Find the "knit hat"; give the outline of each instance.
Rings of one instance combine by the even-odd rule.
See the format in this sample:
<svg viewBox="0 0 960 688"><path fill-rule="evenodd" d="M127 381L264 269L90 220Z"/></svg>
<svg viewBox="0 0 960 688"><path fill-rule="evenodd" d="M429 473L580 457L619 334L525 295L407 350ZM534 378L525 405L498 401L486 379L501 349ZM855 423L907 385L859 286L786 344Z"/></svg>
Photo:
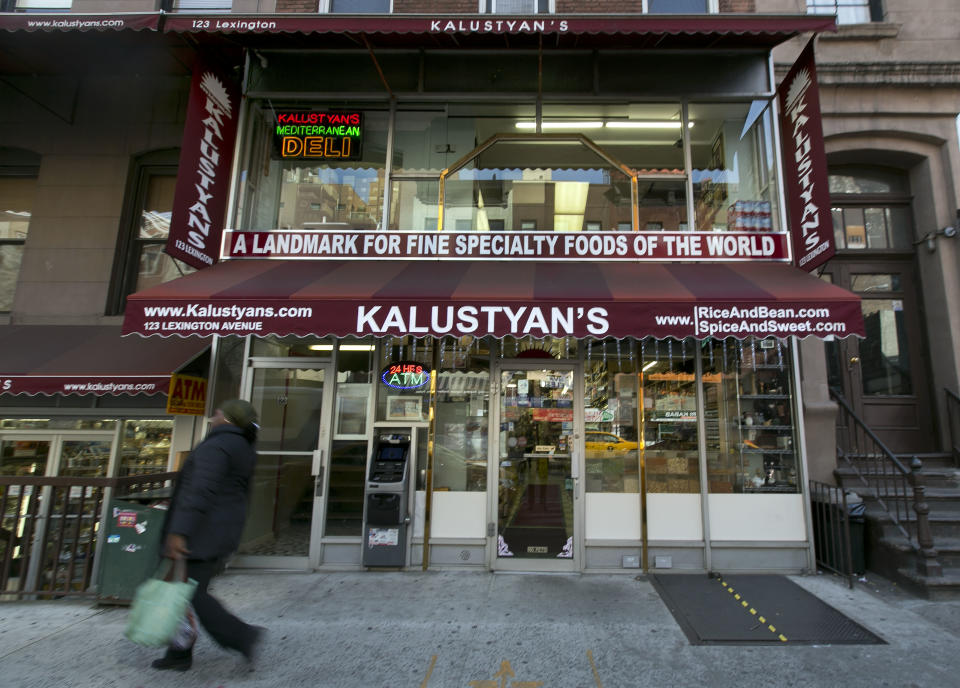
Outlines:
<svg viewBox="0 0 960 688"><path fill-rule="evenodd" d="M255 408L247 401L240 399L228 400L219 406L225 419L232 424L240 428L245 429L256 423L258 417Z"/></svg>

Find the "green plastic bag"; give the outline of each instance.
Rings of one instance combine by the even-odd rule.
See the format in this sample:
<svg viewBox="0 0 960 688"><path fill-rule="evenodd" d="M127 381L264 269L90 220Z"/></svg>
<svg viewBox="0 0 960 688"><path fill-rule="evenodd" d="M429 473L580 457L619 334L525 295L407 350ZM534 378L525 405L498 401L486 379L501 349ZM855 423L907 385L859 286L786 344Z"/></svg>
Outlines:
<svg viewBox="0 0 960 688"><path fill-rule="evenodd" d="M193 579L186 580L184 561L178 559L174 566L174 578L179 580L167 581L170 559L165 559L158 569L155 576L145 581L137 588L128 617L124 635L133 642L147 647L160 647L168 644L185 615L197 584Z"/></svg>

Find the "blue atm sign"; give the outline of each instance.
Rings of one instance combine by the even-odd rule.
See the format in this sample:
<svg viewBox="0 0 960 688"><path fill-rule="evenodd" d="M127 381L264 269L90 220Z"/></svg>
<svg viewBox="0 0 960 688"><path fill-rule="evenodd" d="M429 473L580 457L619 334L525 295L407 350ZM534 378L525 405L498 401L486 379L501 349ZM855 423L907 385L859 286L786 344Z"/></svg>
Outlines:
<svg viewBox="0 0 960 688"><path fill-rule="evenodd" d="M395 389L415 389L427 385L430 381L430 370L417 361L400 361L391 364L384 369L381 375L381 379L384 384Z"/></svg>

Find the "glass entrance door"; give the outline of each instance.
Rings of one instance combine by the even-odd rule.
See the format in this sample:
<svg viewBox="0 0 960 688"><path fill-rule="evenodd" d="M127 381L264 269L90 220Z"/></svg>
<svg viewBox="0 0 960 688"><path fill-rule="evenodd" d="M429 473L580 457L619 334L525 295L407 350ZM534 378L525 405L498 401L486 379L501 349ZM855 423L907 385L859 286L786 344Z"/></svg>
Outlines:
<svg viewBox="0 0 960 688"><path fill-rule="evenodd" d="M531 570L575 570L579 515L579 448L582 438L575 368L551 362L547 365L504 362L499 370L499 422L498 493L496 497L497 539L496 568Z"/></svg>
<svg viewBox="0 0 960 688"><path fill-rule="evenodd" d="M319 555L316 533L319 510L316 495L323 491L316 488L322 477L322 454L328 445L325 409L329 409L332 375L326 367L294 368L268 364L256 364L250 377L250 399L259 414L258 462L254 475L247 521L238 553L242 556L241 564L249 566L280 566L297 568L315 565Z"/></svg>

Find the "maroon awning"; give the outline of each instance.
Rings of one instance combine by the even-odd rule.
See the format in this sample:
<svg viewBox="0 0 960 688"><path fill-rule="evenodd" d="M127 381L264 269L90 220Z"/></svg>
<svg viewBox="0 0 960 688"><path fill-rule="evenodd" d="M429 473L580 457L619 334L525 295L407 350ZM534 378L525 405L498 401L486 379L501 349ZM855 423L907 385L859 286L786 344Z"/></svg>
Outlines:
<svg viewBox="0 0 960 688"><path fill-rule="evenodd" d="M542 36L545 47L579 48L602 47L656 48L705 48L716 49L754 47L769 48L802 33L836 31L834 16L803 15L712 14L708 15L647 15L635 14L562 15L544 14L522 16L442 14L436 15L253 14L165 15L163 22L163 31L207 35L232 35L245 38L274 34L319 34L331 37L341 36L354 47L364 44L355 40L359 36L373 36L380 47L481 47L486 45L535 46ZM324 43L324 47L338 47Z"/></svg>
<svg viewBox="0 0 960 688"><path fill-rule="evenodd" d="M162 14L157 13L122 13L100 14L50 13L0 13L0 30L13 31L40 31L44 32L61 31L98 31L145 30L158 31Z"/></svg>
<svg viewBox="0 0 960 688"><path fill-rule="evenodd" d="M843 336L865 334L859 297L783 263L561 263L557 262L327 261L230 260L128 297L123 332L144 335L336 335L492 336L656 337Z"/></svg>
<svg viewBox="0 0 960 688"><path fill-rule="evenodd" d="M121 328L113 326L65 326L25 325L0 327L0 394L55 395L127 395L167 393L171 374L194 359L209 346L209 339L173 340L134 340L121 337Z"/></svg>

